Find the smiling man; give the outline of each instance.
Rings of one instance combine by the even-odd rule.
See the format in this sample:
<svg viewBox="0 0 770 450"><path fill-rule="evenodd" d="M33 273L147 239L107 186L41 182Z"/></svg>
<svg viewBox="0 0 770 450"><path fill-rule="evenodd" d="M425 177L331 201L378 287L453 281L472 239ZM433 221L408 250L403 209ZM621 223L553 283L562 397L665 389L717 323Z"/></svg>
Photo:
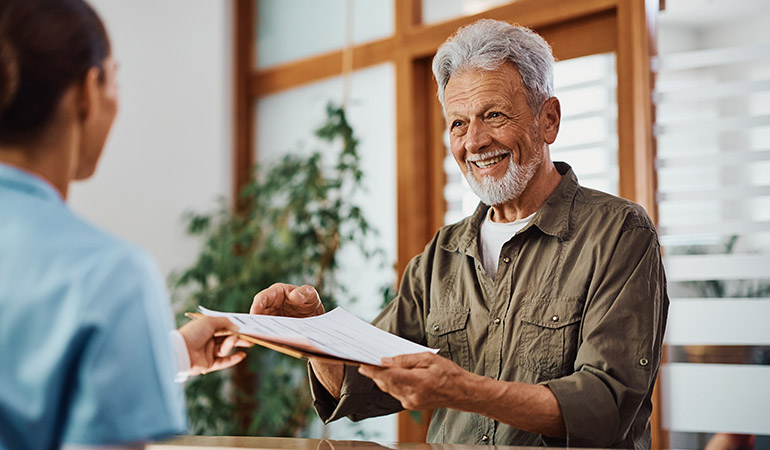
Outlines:
<svg viewBox="0 0 770 450"><path fill-rule="evenodd" d="M553 59L549 45L531 30L492 20L482 20L461 29L438 49L433 65L455 160L482 202L472 216L440 229L422 254L410 261L396 299L374 320L375 326L440 351L392 358L379 367L344 367L311 360L310 374L317 412L327 422L347 415L355 420L407 409L435 408L428 435L429 442L512 445L539 445L650 448L651 397L659 366L668 305L659 245L653 225L643 208L626 200L580 186L569 165L551 161L549 147L558 135L561 114L559 101L553 95ZM256 295L251 313L308 316L323 312L315 289L278 284Z"/></svg>

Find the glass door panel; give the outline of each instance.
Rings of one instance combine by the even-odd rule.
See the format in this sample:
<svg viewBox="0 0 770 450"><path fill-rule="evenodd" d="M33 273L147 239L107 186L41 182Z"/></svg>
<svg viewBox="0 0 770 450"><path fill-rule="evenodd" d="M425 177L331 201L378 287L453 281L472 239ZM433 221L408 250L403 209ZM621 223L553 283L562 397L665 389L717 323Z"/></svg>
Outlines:
<svg viewBox="0 0 770 450"><path fill-rule="evenodd" d="M360 44L386 38L394 33L394 9L393 0L353 0L351 11L347 10L347 0L257 0L257 15L256 58L257 68L261 69L344 48L346 35L346 15L351 12L353 16L352 44Z"/></svg>
<svg viewBox="0 0 770 450"><path fill-rule="evenodd" d="M770 39L770 4L765 1L690 0L668 2L659 19L659 52L655 101L657 110L659 231L664 249L671 302L666 340L670 354L662 372L663 426L669 430L671 448L703 448L713 439L754 441L757 448L770 448L770 389L766 388L770 373L770 332L764 320L770 312Z"/></svg>

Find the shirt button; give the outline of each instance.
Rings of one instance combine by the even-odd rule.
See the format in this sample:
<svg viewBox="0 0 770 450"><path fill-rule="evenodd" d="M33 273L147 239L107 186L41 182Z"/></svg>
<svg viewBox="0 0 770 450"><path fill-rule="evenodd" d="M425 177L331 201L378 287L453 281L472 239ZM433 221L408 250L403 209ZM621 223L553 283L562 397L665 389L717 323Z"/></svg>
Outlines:
<svg viewBox="0 0 770 450"><path fill-rule="evenodd" d="M499 318L495 318L497 319L494 319L494 324L498 325L499 323L500 325L501 321Z"/></svg>
<svg viewBox="0 0 770 450"><path fill-rule="evenodd" d="M481 439L483 443L484 442L488 442L489 441L489 437L487 435L483 435Z"/></svg>
<svg viewBox="0 0 770 450"><path fill-rule="evenodd" d="M641 366L647 366L649 363L648 359L646 358L641 358L639 362Z"/></svg>
<svg viewBox="0 0 770 450"><path fill-rule="evenodd" d="M555 314L555 315L552 316L551 320L554 322L558 322L559 320L559 316Z"/></svg>
<svg viewBox="0 0 770 450"><path fill-rule="evenodd" d="M434 325L433 328L434 331L439 331L440 329L439 325Z"/></svg>
<svg viewBox="0 0 770 450"><path fill-rule="evenodd" d="M511 259L508 257L504 257L503 260L504 263L510 263Z"/></svg>

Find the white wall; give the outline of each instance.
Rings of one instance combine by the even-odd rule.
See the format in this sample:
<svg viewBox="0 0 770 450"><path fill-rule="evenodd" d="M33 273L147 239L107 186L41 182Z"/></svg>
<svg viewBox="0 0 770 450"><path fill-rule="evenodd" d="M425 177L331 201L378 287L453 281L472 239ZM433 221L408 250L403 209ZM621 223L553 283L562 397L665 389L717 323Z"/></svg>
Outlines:
<svg viewBox="0 0 770 450"><path fill-rule="evenodd" d="M229 195L231 151L231 75L230 2L205 0L133 0L129 1L89 0L104 19L111 37L114 55L119 64L120 110L95 177L72 187L69 204L92 222L144 247L153 254L165 274L182 269L193 261L199 245L186 236L181 216L188 210L204 211L211 209L217 196Z"/></svg>

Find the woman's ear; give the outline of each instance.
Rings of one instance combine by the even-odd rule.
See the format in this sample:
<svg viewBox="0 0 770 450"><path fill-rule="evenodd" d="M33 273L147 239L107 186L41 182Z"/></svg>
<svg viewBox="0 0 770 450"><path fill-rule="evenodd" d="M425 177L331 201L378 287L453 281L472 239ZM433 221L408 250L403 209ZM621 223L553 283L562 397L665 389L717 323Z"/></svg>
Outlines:
<svg viewBox="0 0 770 450"><path fill-rule="evenodd" d="M553 143L557 137L560 125L561 113L559 100L555 97L551 97L543 103L543 104L539 118L540 122L540 130L542 130L544 141L549 145Z"/></svg>
<svg viewBox="0 0 770 450"><path fill-rule="evenodd" d="M77 110L80 129L79 156L77 166L72 174L72 179L81 180L89 177L94 173L113 122L117 112L118 104L116 80L116 64L109 58L104 61L104 68L92 67L88 72L79 86L79 93Z"/></svg>
<svg viewBox="0 0 770 450"><path fill-rule="evenodd" d="M87 121L95 112L98 108L98 102L100 94L100 90L104 88L102 80L102 69L97 67L91 67L88 71L83 79L79 84L77 98L77 110L78 118L82 121Z"/></svg>

